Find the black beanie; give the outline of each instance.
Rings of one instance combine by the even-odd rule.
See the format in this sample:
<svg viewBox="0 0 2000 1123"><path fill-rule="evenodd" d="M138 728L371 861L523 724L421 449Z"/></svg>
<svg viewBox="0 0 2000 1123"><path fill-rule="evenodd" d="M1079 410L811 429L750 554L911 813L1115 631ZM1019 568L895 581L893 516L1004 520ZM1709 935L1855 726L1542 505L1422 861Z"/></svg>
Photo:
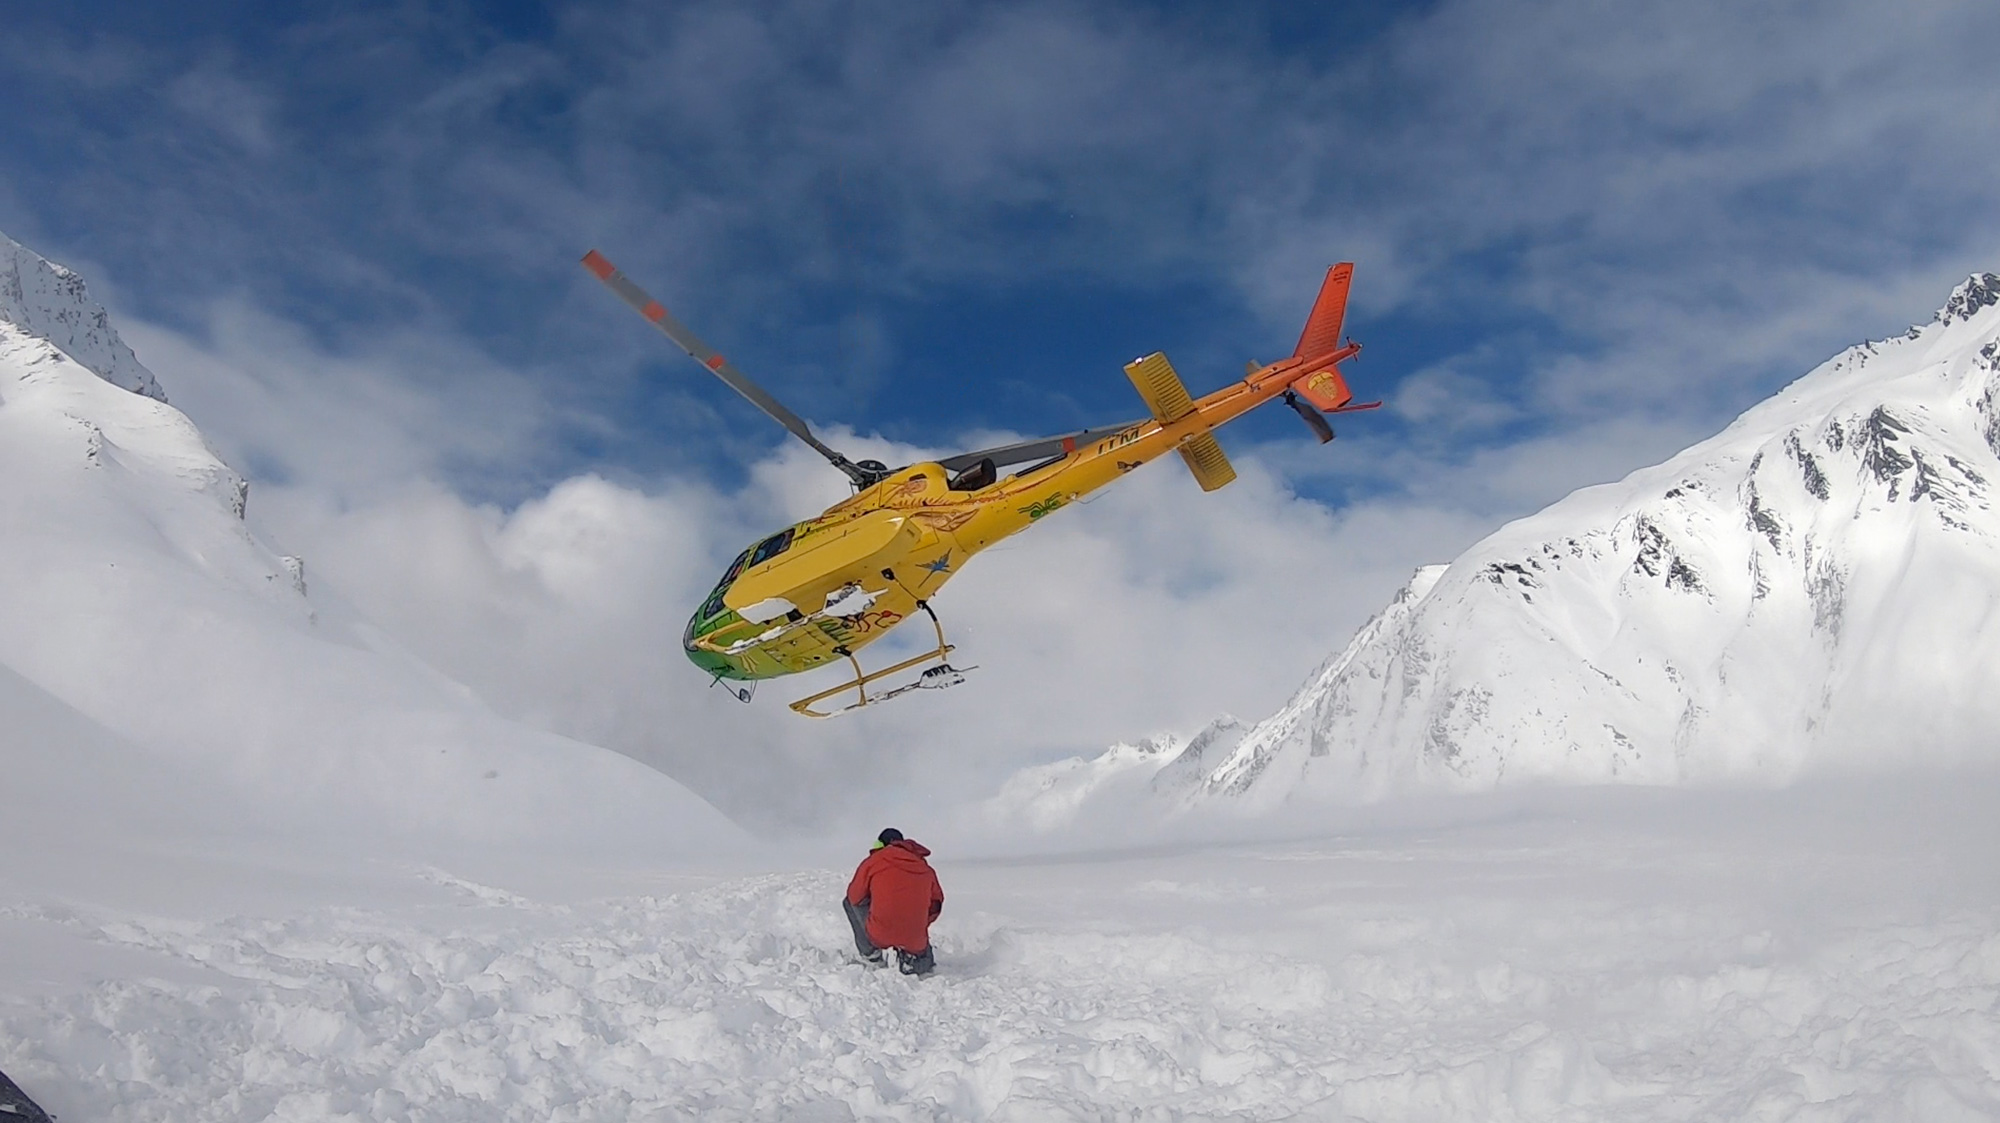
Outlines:
<svg viewBox="0 0 2000 1123"><path fill-rule="evenodd" d="M883 830L878 836L878 841L884 845L903 840L904 836L900 830L890 827Z"/></svg>

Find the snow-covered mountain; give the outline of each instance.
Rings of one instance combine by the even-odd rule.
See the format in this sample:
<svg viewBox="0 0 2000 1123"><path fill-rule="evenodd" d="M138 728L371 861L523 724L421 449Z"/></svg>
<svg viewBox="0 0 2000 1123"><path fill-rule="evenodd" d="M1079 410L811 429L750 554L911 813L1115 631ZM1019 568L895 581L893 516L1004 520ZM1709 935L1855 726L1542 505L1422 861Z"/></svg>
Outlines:
<svg viewBox="0 0 2000 1123"><path fill-rule="evenodd" d="M211 804L185 813L361 839L401 836L447 842L542 839L552 846L671 847L689 838L735 836L735 828L679 784L622 756L505 721L462 687L430 670L336 601L308 596L303 563L265 547L243 523L248 488L165 396L73 274L0 237L0 687L0 765L13 803L49 801L74 818L77 791L95 791L109 807L161 794L158 777L170 774Z"/></svg>
<svg viewBox="0 0 2000 1123"><path fill-rule="evenodd" d="M0 323L12 324L20 333L47 341L71 359L113 384L163 403L167 400L154 375L140 363L112 326L106 311L88 296L82 278L69 269L48 261L0 232Z"/></svg>
<svg viewBox="0 0 2000 1123"><path fill-rule="evenodd" d="M992 809L1058 817L1088 789L1140 786L1175 803L1265 808L1292 800L1369 800L1404 791L1485 789L1526 781L1653 783L1783 782L1805 771L1994 759L2000 704L2000 515L1992 506L2000 476L2000 275L1969 277L1930 322L1899 338L1852 347L1745 414L1719 435L1617 483L1584 489L1485 538L1447 566L1425 568L1278 712L1244 732L1222 723L1181 752L1136 768L1131 748L1018 776Z"/></svg>

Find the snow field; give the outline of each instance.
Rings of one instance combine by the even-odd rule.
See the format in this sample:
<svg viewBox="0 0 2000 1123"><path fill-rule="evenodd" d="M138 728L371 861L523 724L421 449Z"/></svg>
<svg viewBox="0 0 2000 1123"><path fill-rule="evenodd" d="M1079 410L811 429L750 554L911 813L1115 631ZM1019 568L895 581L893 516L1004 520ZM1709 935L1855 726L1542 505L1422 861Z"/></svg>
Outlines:
<svg viewBox="0 0 2000 1123"><path fill-rule="evenodd" d="M704 888L560 906L434 874L458 902L402 909L318 908L283 917L175 921L54 906L12 909L8 922L60 927L96 943L155 957L163 969L0 1007L0 1065L69 1118L107 1120L1208 1120L1984 1120L2000 1118L2000 895L1971 865L1925 866L1921 848L1871 857L1872 842L1828 851L1630 836L1587 822L1383 840L1342 840L940 865L950 899L936 932L941 968L923 981L857 963L836 905L845 871L790 872L727 880Z"/></svg>

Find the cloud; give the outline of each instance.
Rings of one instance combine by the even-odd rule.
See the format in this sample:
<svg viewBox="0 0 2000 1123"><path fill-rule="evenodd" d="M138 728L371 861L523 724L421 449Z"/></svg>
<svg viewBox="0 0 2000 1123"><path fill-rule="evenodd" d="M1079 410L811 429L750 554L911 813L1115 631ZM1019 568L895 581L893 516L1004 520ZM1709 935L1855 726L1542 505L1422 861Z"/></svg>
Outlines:
<svg viewBox="0 0 2000 1123"><path fill-rule="evenodd" d="M848 315L822 286L907 301L935 284L1032 284L1059 273L1130 289L1191 281L1285 329L1330 257L1362 261L1361 309L1437 318L1547 316L1587 347L1643 346L1663 339L1661 327L1611 333L1599 308L1619 292L1699 320L1747 307L1815 308L1810 290L1782 288L1787 274L1874 278L1883 268L1932 267L1967 244L1993 252L1996 226L1976 204L1995 167L1995 94L1973 43L1996 17L1958 5L1817 5L1812 13L1716 3L1595 6L1552 0L1500 9L1465 2L1428 6L1350 42L1268 41L1229 22L1108 4L930 5L579 5L536 42L506 41L387 11L306 22L227 70L124 44L131 90L162 82L231 136L265 136L277 116L305 139L292 166L270 166L179 141L175 122L149 118L106 151L132 178L87 183L112 231L173 205L175 247L203 264L185 290L263 270L284 286L331 285L349 301L394 296L370 312L450 314L542 357L579 345L572 305L547 298L578 246L603 240L717 325ZM72 103L47 122L50 136L101 136L106 124ZM261 265L239 249L245 228L286 234ZM511 297L488 308L463 288L484 284ZM71 155L25 173L47 183Z"/></svg>
<svg viewBox="0 0 2000 1123"><path fill-rule="evenodd" d="M743 490L727 492L681 480L647 492L585 475L511 511L469 505L435 485L417 483L367 505L336 511L293 489L266 489L263 516L288 549L304 554L317 585L336 591L429 659L513 716L624 751L690 784L735 816L766 826L923 807L946 794L964 796L1013 767L1159 729L1192 730L1226 709L1256 714L1272 708L1408 575L1410 557L1435 557L1457 548L1473 519L1449 512L1360 508L1339 516L1287 493L1253 460L1227 494L1203 496L1167 462L979 557L935 600L961 663L979 665L966 686L820 724L793 716L781 703L830 683L828 674L761 684L755 705L743 706L709 685L678 650L684 621L735 549L811 508L798 495L823 488L831 471L788 449L761 463ZM864 654L871 665L894 658L879 646Z"/></svg>
<svg viewBox="0 0 2000 1123"><path fill-rule="evenodd" d="M1497 394L1487 380L1462 372L1458 367L1469 364L1476 356L1468 355L1450 364L1433 366L1406 376L1396 386L1392 408L1415 426L1439 426L1444 432L1456 436L1505 424L1518 418L1522 411ZM1489 361L1480 365L1490 368L1498 365Z"/></svg>
<svg viewBox="0 0 2000 1123"><path fill-rule="evenodd" d="M274 151L276 144L270 119L273 106L268 94L242 81L218 66L184 72L169 84L166 92L173 105L194 119L253 155L264 156Z"/></svg>
<svg viewBox="0 0 2000 1123"><path fill-rule="evenodd" d="M764 683L751 707L710 686L679 649L686 618L740 547L845 495L845 482L802 444L769 445L733 485L686 474L619 482L588 473L561 478L517 505L478 501L441 482L455 462L492 464L536 439L518 428L537 403L503 367L489 369L490 399L465 400L454 382L425 383L423 365L481 361L433 339L425 350L395 339L362 353L324 351L302 333L245 307L219 307L202 337L144 323L127 332L197 422L236 462L265 464L250 505L255 525L286 552L304 556L313 596L347 603L509 715L626 752L690 784L736 816L767 826L918 809L937 798L968 795L1017 766L1159 729L1193 729L1225 710L1257 714L1277 703L1420 563L1448 555L1487 526L1489 516L1450 508L1363 504L1338 513L1291 493L1253 452L1238 459L1238 483L1205 496L1171 458L976 558L936 601L964 663L979 665L966 687L821 724L795 717L782 705L830 676ZM853 455L908 463L926 451L831 427L823 435ZM872 648L871 665L894 657Z"/></svg>
<svg viewBox="0 0 2000 1123"><path fill-rule="evenodd" d="M540 386L452 336L398 329L361 338L335 351L298 326L241 298L210 303L197 334L134 318L119 318L121 333L149 367L172 386L172 400L199 423L225 457L260 484L303 485L337 505L359 504L423 478L451 478L470 494L519 493L552 456L566 419L560 403L549 401Z"/></svg>

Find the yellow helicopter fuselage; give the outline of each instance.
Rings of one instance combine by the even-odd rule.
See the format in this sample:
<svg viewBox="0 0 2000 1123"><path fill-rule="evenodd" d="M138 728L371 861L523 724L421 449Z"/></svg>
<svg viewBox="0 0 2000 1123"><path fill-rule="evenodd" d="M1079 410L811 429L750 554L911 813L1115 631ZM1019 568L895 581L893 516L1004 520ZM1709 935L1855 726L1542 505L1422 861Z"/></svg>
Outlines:
<svg viewBox="0 0 2000 1123"><path fill-rule="evenodd" d="M844 659L854 674L849 682L791 703L796 712L821 718L884 701L911 690L956 685L964 673L946 660L953 650L929 601L971 556L1172 450L1179 453L1205 492L1227 485L1235 475L1212 430L1281 395L1325 443L1335 435L1321 414L1377 408L1380 401L1356 406L1336 367L1360 348L1340 340L1354 263L1330 265L1292 356L1261 367L1252 362L1243 380L1194 401L1163 354L1155 353L1126 365L1125 371L1152 415L1148 420L982 449L894 470L872 460L856 463L818 439L808 424L745 375L594 248L580 263L608 289L696 361L845 474L859 490L847 499L750 547L738 556L689 622L682 642L690 660L720 680L757 680L804 672ZM873 672L864 671L854 654L920 611L931 618L936 648ZM913 682L869 691L881 679L929 663ZM855 701L830 711L817 704L851 689ZM1028 466L999 479L999 467ZM748 702L748 687L731 691Z"/></svg>
<svg viewBox="0 0 2000 1123"><path fill-rule="evenodd" d="M909 466L742 552L689 623L683 642L691 661L721 679L756 680L803 672L845 659L927 607L927 602L975 554L1166 453L1180 451L1206 490L1226 484L1234 473L1209 434L1216 428L1312 378L1316 396L1344 403L1349 396L1332 368L1359 348L1351 345L1334 353L1290 358L1251 371L1244 380L1191 402L1163 356L1151 355L1126 368L1155 416L997 480L954 478L936 461Z"/></svg>

